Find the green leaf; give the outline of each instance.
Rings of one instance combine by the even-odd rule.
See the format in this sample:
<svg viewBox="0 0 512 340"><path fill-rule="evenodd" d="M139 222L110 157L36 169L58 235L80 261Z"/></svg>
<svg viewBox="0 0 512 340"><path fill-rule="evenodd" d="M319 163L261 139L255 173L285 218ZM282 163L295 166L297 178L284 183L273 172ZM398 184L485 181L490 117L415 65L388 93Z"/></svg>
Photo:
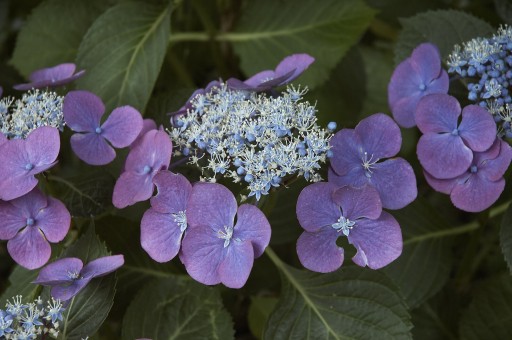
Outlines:
<svg viewBox="0 0 512 340"><path fill-rule="evenodd" d="M461 339L465 339L469 340L476 339L512 339L512 308L510 304L512 300L512 279L508 273L500 276L493 278L477 286L473 295L473 300L466 311L461 315L460 330Z"/></svg>
<svg viewBox="0 0 512 340"><path fill-rule="evenodd" d="M167 339L233 339L233 330L230 316L223 306L217 289L199 284L187 277L176 276L169 278L150 281L147 286L139 292L127 310L123 321L122 338L129 340L141 338L149 338L154 340Z"/></svg>
<svg viewBox="0 0 512 340"><path fill-rule="evenodd" d="M494 31L493 27L484 21L469 14L464 12L453 10L440 10L421 13L413 17L402 19L400 21L403 27L396 44L395 51L395 63L397 64L408 57L416 46L423 42L430 42L435 44L439 48L442 58L445 59L453 50L454 44L459 44L477 37L491 36Z"/></svg>
<svg viewBox="0 0 512 340"><path fill-rule="evenodd" d="M33 301L37 296L41 288L37 285L32 283L37 277L38 271L34 270L29 270L24 268L20 266L16 266L9 277L10 286L4 291L0 298L0 308L4 307L7 300L17 295L23 295L23 302Z"/></svg>
<svg viewBox="0 0 512 340"><path fill-rule="evenodd" d="M500 235L500 242L502 251L508 266L512 274L512 205L510 205L505 213L501 222Z"/></svg>
<svg viewBox="0 0 512 340"><path fill-rule="evenodd" d="M387 94L387 89L394 67L392 54L389 50L385 50L374 48L362 48L361 52L364 62L366 77L369 81L366 81L366 95L363 106L362 112L366 115L376 113L378 112L389 113Z"/></svg>
<svg viewBox="0 0 512 340"><path fill-rule="evenodd" d="M263 339L264 327L271 313L274 309L278 301L277 297L262 297L256 296L251 298L251 304L249 308L248 315L248 321L251 332L255 337L259 339Z"/></svg>
<svg viewBox="0 0 512 340"><path fill-rule="evenodd" d="M111 110L119 105L130 105L142 112L145 108L159 73L167 48L170 32L170 6L156 6L143 2L124 2L113 7L100 16L93 24L85 36L80 46L77 61L79 66L87 70L87 74L78 81L78 88L92 91L98 95L104 100L107 110Z"/></svg>
<svg viewBox="0 0 512 340"><path fill-rule="evenodd" d="M403 252L399 258L382 270L395 281L402 291L410 308L415 308L439 291L444 285L448 279L452 264L451 247L451 240L444 237L435 237L437 232L449 229L450 225L424 200L418 199L403 209L392 212L399 222L402 229L404 241Z"/></svg>
<svg viewBox="0 0 512 340"><path fill-rule="evenodd" d="M10 62L26 77L32 72L41 68L53 66L60 63L75 61L80 42L95 18L111 5L111 1L98 0L86 1L52 0L42 2L39 6L35 8L18 35L15 49Z"/></svg>
<svg viewBox="0 0 512 340"><path fill-rule="evenodd" d="M494 0L495 7L496 9L496 13L504 22L508 24L512 24L512 1L510 0Z"/></svg>
<svg viewBox="0 0 512 340"><path fill-rule="evenodd" d="M398 288L382 273L361 268L345 267L333 273L322 274L297 270L283 263L267 247L267 254L272 257L280 269L282 281L281 297L276 308L267 322L264 338L271 339L286 339L290 338L315 339L410 339L411 320L405 303L402 299Z"/></svg>
<svg viewBox="0 0 512 340"><path fill-rule="evenodd" d="M248 2L233 32L220 37L232 42L236 53L240 56L242 69L248 76L263 70L272 69L286 56L296 53L308 53L316 59L315 63L300 77L300 82L312 88L321 84L327 80L330 72L342 58L351 46L355 44L366 29L373 18L375 11L367 6L362 0L326 0L322 1L306 0L283 1L265 0Z"/></svg>

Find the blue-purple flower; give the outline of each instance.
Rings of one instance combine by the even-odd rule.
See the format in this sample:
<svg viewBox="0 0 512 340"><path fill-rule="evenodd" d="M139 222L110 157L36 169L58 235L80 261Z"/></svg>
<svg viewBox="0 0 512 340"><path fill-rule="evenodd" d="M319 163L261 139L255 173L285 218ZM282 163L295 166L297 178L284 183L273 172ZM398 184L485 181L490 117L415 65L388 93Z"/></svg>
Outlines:
<svg viewBox="0 0 512 340"><path fill-rule="evenodd" d="M462 119L458 122L461 115L461 107L456 98L445 94L434 94L424 97L418 104L416 115L418 127L423 134L417 145L417 154L422 167L431 175L439 179L447 179L456 177L464 173L471 165L473 158L473 151L482 152L490 148L496 137L496 126L492 117L486 110L476 105L467 105L462 111Z"/></svg>
<svg viewBox="0 0 512 340"><path fill-rule="evenodd" d="M76 65L72 63L63 63L53 67L45 68L35 71L29 76L30 83L20 84L13 86L17 90L21 90L26 91L34 88L36 89L50 87L56 87L64 85L77 79L84 75L85 69L75 73Z"/></svg>
<svg viewBox="0 0 512 340"><path fill-rule="evenodd" d="M131 106L125 106L114 109L107 119L101 124L101 119L105 111L104 105L100 98L91 92L85 91L71 91L65 96L63 107L65 123L76 133L70 139L71 146L76 155L85 162L92 165L102 165L107 164L114 160L116 154L114 148L123 148L129 146L138 136L143 126L143 121L139 112Z"/></svg>
<svg viewBox="0 0 512 340"><path fill-rule="evenodd" d="M297 241L297 251L300 261L307 269L323 273L335 271L342 265L344 258L344 250L336 244L337 237L346 236L348 240L358 250L352 260L359 266L367 266L373 269L379 269L390 263L400 255L402 250L402 236L399 224L389 213L382 211L382 207L378 192L370 186L355 188L347 186L340 187L333 183L319 182L308 186L300 193L296 208L297 218L304 231Z"/></svg>
<svg viewBox="0 0 512 340"><path fill-rule="evenodd" d="M121 267L124 263L124 259L123 255L115 255L111 256L107 256L95 259L84 266L82 260L73 257L60 259L53 262L44 267L40 272L34 283L51 287L51 294L55 299L59 299L65 301L71 299L81 291L92 279L109 274Z"/></svg>
<svg viewBox="0 0 512 340"><path fill-rule="evenodd" d="M122 208L148 199L152 196L154 187L153 178L159 170L166 170L170 163L172 148L172 143L169 137L165 132L158 130L151 130L145 134L140 143L131 150L126 159L124 171L118 179L114 187L113 196L113 205L118 208Z"/></svg>
<svg viewBox="0 0 512 340"><path fill-rule="evenodd" d="M142 128L135 140L129 145L129 148L132 149L141 143L142 140L144 135L148 132L152 130L156 130L157 128L156 122L152 119L147 118L149 119L143 119L143 123Z"/></svg>
<svg viewBox="0 0 512 340"><path fill-rule="evenodd" d="M188 228L182 242L182 251L180 257L191 277L204 284L211 285L222 283L229 288L240 288L245 284L252 268L254 259L262 255L270 240L271 229L268 221L263 213L255 206L248 204L244 204L237 208L237 204L234 196L227 188L219 184L201 182L194 185L189 200L186 213ZM235 214L237 220L235 225Z"/></svg>
<svg viewBox="0 0 512 340"><path fill-rule="evenodd" d="M400 209L413 201L417 195L416 179L412 168L408 162L401 158L393 158L381 161L385 158L393 157L399 152L402 140L399 127L389 116L379 113L363 119L354 129L343 129L337 132L330 141L332 154L330 159L332 170L329 171L329 181L339 186L348 185L358 187L369 185L375 187L379 193L383 208L390 209Z"/></svg>
<svg viewBox="0 0 512 340"><path fill-rule="evenodd" d="M7 248L11 256L17 263L26 268L31 269L39 268L47 262L51 255L51 247L49 243L57 243L64 239L69 229L71 220L70 214L62 202L51 197L47 197L36 188L30 192L23 196L8 202L0 201L0 239L5 240L9 240L7 244Z"/></svg>
<svg viewBox="0 0 512 340"><path fill-rule="evenodd" d="M56 128L50 127L39 127L31 132L26 139L18 139L8 140L0 138L0 171L0 199L7 201L17 198L29 192L37 185L38 181L34 176L50 168L55 164L60 148L60 141L59 132Z"/></svg>
<svg viewBox="0 0 512 340"><path fill-rule="evenodd" d="M435 45L428 43L423 43L414 49L410 57L405 60L397 66L391 78L388 88L388 100L393 116L400 126L408 128L416 125L415 118L415 113L416 107L420 99L425 96L434 93L447 93L449 88L449 79L446 71L441 68L441 61L438 49Z"/></svg>
<svg viewBox="0 0 512 340"><path fill-rule="evenodd" d="M181 242L184 234L187 228L187 204L192 191L192 186L188 180L181 174L174 174L169 171L161 171L155 175L153 181L156 186L158 191L157 195L151 198L151 208L145 212L141 221L141 244L143 249L149 254L151 258L158 262L167 262L174 258L178 253L181 247Z"/></svg>
<svg viewBox="0 0 512 340"><path fill-rule="evenodd" d="M11 326L13 321L13 317L11 314L7 313L3 310L0 309L0 337L6 337L6 334L12 333L14 330Z"/></svg>

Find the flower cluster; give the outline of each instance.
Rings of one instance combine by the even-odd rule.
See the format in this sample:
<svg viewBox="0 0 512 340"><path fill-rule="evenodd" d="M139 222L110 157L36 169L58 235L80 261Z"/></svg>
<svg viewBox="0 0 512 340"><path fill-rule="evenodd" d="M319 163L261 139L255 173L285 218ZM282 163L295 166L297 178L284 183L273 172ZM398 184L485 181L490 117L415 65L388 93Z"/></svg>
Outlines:
<svg viewBox="0 0 512 340"><path fill-rule="evenodd" d="M63 313L65 309L59 299L52 298L45 304L43 300L39 297L32 302L24 304L21 295L17 295L11 299L13 301L8 300L5 306L5 310L0 309L0 338L5 339L35 339L40 336L49 336L53 338L57 338L59 333L59 321L63 321Z"/></svg>

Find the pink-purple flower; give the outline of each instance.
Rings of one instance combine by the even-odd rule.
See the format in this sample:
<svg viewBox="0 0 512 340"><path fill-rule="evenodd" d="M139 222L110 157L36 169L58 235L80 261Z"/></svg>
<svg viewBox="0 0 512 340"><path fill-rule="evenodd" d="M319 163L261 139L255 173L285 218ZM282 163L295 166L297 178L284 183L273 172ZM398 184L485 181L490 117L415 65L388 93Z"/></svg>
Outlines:
<svg viewBox="0 0 512 340"><path fill-rule="evenodd" d="M85 70L82 70L75 73L76 65L72 63L63 63L53 67L45 68L35 71L29 76L30 83L20 84L14 86L14 89L26 91L35 88L35 89L49 87L56 87L64 85L73 81L79 78L85 74Z"/></svg>
<svg viewBox="0 0 512 340"><path fill-rule="evenodd" d="M123 255L113 255L95 259L84 266L82 260L73 257L60 259L53 262L41 269L37 278L33 283L51 287L51 294L55 299L59 299L65 301L70 299L77 295L93 278L104 276L120 268L124 263L124 259Z"/></svg>
<svg viewBox="0 0 512 340"><path fill-rule="evenodd" d="M300 193L297 203L296 210L298 220L304 231L297 241L297 252L301 263L309 270L325 273L337 270L342 264L344 260L344 250L336 244L336 239L341 236L346 236L349 242L357 249L357 253L352 259L357 265L374 269L382 268L393 261L402 253L402 236L399 224L389 213L382 211L382 207L378 192L371 186L356 188L348 186L340 187L333 183L319 182L308 186Z"/></svg>
<svg viewBox="0 0 512 340"><path fill-rule="evenodd" d="M116 153L113 147L118 148L123 148L129 146L138 136L143 126L143 121L139 112L131 106L125 106L114 109L107 119L101 124L101 119L105 111L104 105L100 98L91 92L85 91L71 91L65 96L63 107L65 122L71 129L78 133L73 134L70 141L72 148L76 155L85 162L92 165L102 165L107 164L114 160Z"/></svg>
<svg viewBox="0 0 512 340"><path fill-rule="evenodd" d="M0 239L4 240L8 240L7 247L9 253L14 260L23 267L30 269L38 268L45 264L49 259L51 255L51 247L49 242L54 243L62 241L66 235L70 226L71 218L70 214L62 202L51 197L47 197L36 188L27 194L23 196L8 202L0 201Z"/></svg>
<svg viewBox="0 0 512 340"><path fill-rule="evenodd" d="M229 288L240 288L246 283L253 265L254 259L262 255L270 240L271 229L268 221L264 214L255 206L248 204L244 204L237 208L237 204L234 196L227 188L219 184L199 182L194 185L189 200L186 213L188 228L182 242L182 251L180 257L191 277L204 284L211 285L222 283Z"/></svg>
<svg viewBox="0 0 512 340"><path fill-rule="evenodd" d="M423 43L414 49L410 57L405 60L397 66L392 76L388 86L388 100L393 116L400 126L408 128L416 125L415 118L415 113L416 107L420 99L425 96L434 93L447 93L449 88L449 79L446 71L441 68L441 61L438 49L435 45L428 43Z"/></svg>

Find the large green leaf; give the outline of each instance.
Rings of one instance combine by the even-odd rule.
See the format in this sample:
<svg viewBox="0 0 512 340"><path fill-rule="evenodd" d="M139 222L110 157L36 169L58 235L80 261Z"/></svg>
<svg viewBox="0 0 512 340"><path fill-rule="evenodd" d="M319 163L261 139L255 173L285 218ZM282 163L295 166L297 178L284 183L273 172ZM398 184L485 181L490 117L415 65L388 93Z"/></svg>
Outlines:
<svg viewBox="0 0 512 340"><path fill-rule="evenodd" d="M512 205L510 205L502 219L500 233L500 240L501 248L508 266L512 274Z"/></svg>
<svg viewBox="0 0 512 340"><path fill-rule="evenodd" d="M236 53L240 56L242 70L249 76L257 72L268 69L273 69L281 59L288 55L295 53L307 53L315 57L316 61L301 77L300 82L313 88L327 80L330 72L341 59L350 47L356 43L373 18L375 11L367 6L362 0L326 0L322 1L308 0L279 1L269 0L249 1L233 32L219 37L233 42Z"/></svg>
<svg viewBox="0 0 512 340"><path fill-rule="evenodd" d="M154 340L167 339L233 339L233 332L231 317L224 308L219 294L216 288L208 287L195 282L189 278L176 276L149 282L147 286L139 292L127 310L123 321L122 338L129 340L140 338L149 338Z"/></svg>
<svg viewBox="0 0 512 340"><path fill-rule="evenodd" d="M10 286L4 291L0 298L0 309L5 306L6 301L17 295L23 295L23 302L32 302L36 298L41 288L37 285L32 283L36 278L38 273L36 270L29 270L24 268L20 266L16 266L9 277Z"/></svg>
<svg viewBox="0 0 512 340"><path fill-rule="evenodd" d="M360 268L350 267L345 267L335 272L327 274L322 274L297 270L283 263L278 260L282 279L282 288L281 297L276 308L269 318L264 335L268 339L363 339L410 339L410 317L405 303L402 299L398 289L386 276L378 272Z"/></svg>
<svg viewBox="0 0 512 340"><path fill-rule="evenodd" d="M436 44L440 50L442 58L446 58L453 50L455 44L460 44L473 38L479 37L492 36L494 29L486 22L467 13L454 10L440 10L424 12L412 17L400 20L403 27L395 47L395 61L397 64L409 56L414 48L419 44L423 42L430 42Z"/></svg>
<svg viewBox="0 0 512 340"><path fill-rule="evenodd" d="M251 332L255 337L259 339L263 339L263 334L265 327L265 325L271 313L275 307L278 301L277 297L265 297L255 296L251 298L251 304L248 311L248 322Z"/></svg>
<svg viewBox="0 0 512 340"><path fill-rule="evenodd" d="M170 5L163 6L157 6L143 2L124 2L113 7L100 16L93 24L85 36L80 46L78 54L78 65L87 70L87 74L78 81L78 88L92 91L100 96L104 101L108 110L121 105L131 105L139 110L144 111L160 70L167 48L170 32Z"/></svg>
<svg viewBox="0 0 512 340"><path fill-rule="evenodd" d="M32 71L65 62L71 62L75 61L80 42L95 18L111 5L112 1L97 0L87 1L53 0L48 0L41 3L32 13L18 35L16 45L11 62L24 76L28 76Z"/></svg>

